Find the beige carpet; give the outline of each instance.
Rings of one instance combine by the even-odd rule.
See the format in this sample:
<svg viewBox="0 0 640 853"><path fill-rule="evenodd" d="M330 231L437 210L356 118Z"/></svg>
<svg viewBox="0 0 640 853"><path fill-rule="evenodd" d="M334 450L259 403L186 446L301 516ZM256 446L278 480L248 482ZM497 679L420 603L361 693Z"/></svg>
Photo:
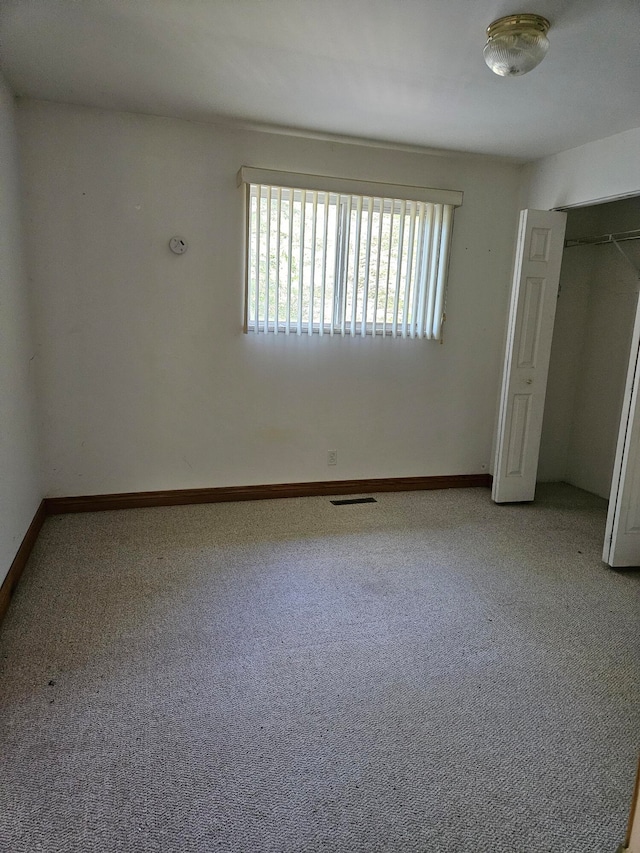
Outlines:
<svg viewBox="0 0 640 853"><path fill-rule="evenodd" d="M377 495L378 503L339 507L317 498L61 516L48 519L0 633L0 850L4 853L208 853L379 852L436 853L613 853L624 835L640 738L640 574L612 572L601 563L605 502L567 486L542 487L536 505L495 507L484 489Z"/></svg>

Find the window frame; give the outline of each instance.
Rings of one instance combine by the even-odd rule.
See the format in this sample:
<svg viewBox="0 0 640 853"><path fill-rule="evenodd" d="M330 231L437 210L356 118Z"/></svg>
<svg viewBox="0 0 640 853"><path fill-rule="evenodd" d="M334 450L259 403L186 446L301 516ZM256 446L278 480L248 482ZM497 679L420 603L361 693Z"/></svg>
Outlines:
<svg viewBox="0 0 640 853"><path fill-rule="evenodd" d="M365 200L369 202L367 213L367 228L371 231L374 211L378 216L380 228L387 201L394 215L402 213L400 237L401 258L403 253L402 227L408 204L416 203L449 207L448 230L446 241L447 256L442 259L443 270L437 270L441 307L444 321L444 301L453 210L464 202L462 191L382 183L303 173L293 173L242 166L237 174L237 185L245 187L245 243L243 255L245 270L244 320L243 331L265 334L296 334L343 335L440 338L429 331L415 333L418 323L415 313L411 314L409 335L407 329L409 310L403 301L402 332L398 333L397 290L394 322L388 328L386 319L368 321L366 308L363 320L356 321L357 304L350 321L346 319L347 279L344 268L346 238L346 258L351 250L349 233L353 201L358 200L357 225L362 225L362 208ZM292 212L295 193L300 192L301 231L301 263L304 253L304 224L307 220L306 207L308 203L307 192L314 194L314 205L311 223L315 239L318 203L318 195L323 194L323 223L327 217L331 196L335 196L336 214L342 221L336 235L340 234L339 244L335 246L334 286L340 289L331 296L332 310L325 313L323 301L320 316L315 322L312 308L308 321L292 318L290 301L287 308L288 320L270 319L268 309L262 324L256 303L256 321L250 322L251 241L253 188L258 190L257 199L263 201L262 189L268 190L268 205L273 201L274 193L278 193L278 211L281 216L282 189L291 193L288 203ZM366 274L364 287L369 288L369 260L372 254L371 234L367 233ZM376 294L379 280L380 247L378 238L376 280ZM417 220L417 205L413 204L411 223L412 230ZM418 280L413 284L414 304L418 298ZM260 231L258 227L257 231L256 257L259 257ZM356 281L351 299L357 299L358 285ZM291 281L291 258L289 256L288 287ZM421 234L415 249L417 266ZM278 256L282 228L278 224ZM270 223L266 246L269 254ZM423 206L420 215L420 227L423 227ZM325 265L322 270L323 279L328 272ZM412 259L415 246L410 242ZM341 197L349 197L348 206ZM292 216L290 220L290 246L291 240ZM384 294L388 298L388 286ZM254 205L257 215L258 205Z"/></svg>

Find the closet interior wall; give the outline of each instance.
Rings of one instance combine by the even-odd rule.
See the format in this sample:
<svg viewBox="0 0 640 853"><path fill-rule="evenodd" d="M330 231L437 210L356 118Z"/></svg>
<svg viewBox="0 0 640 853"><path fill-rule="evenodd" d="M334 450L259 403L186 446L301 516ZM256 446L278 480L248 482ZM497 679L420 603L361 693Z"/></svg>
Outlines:
<svg viewBox="0 0 640 853"><path fill-rule="evenodd" d="M538 480L544 482L564 481L603 497L609 498L639 284L638 274L614 244L571 246L564 251L547 389L538 473ZM576 239L640 228L640 197L568 211L566 239ZM625 249L640 269L640 241L623 243Z"/></svg>

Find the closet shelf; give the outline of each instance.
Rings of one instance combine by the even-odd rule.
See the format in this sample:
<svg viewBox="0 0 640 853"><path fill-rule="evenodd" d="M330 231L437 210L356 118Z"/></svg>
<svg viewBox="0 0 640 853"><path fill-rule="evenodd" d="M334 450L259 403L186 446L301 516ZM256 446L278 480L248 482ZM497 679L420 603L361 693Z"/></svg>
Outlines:
<svg viewBox="0 0 640 853"><path fill-rule="evenodd" d="M613 233L592 237L588 237L571 240L565 240L565 248L568 248L583 245L600 245L609 243L614 245L640 279L640 268L637 257L634 258L635 252L631 255L619 244L640 239L640 230L632 230L630 231Z"/></svg>
<svg viewBox="0 0 640 853"><path fill-rule="evenodd" d="M583 245L595 245L611 243L616 243L640 239L640 229L623 232L613 233L589 237L565 240L565 248Z"/></svg>

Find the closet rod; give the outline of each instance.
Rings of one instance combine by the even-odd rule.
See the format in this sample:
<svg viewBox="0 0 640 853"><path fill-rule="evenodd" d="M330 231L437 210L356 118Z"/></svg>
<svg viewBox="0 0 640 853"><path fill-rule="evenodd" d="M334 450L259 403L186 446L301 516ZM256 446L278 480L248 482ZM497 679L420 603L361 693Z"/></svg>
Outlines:
<svg viewBox="0 0 640 853"><path fill-rule="evenodd" d="M611 243L616 243L640 239L640 229L629 231L575 239L569 239L565 240L565 248L583 245L597 245Z"/></svg>

